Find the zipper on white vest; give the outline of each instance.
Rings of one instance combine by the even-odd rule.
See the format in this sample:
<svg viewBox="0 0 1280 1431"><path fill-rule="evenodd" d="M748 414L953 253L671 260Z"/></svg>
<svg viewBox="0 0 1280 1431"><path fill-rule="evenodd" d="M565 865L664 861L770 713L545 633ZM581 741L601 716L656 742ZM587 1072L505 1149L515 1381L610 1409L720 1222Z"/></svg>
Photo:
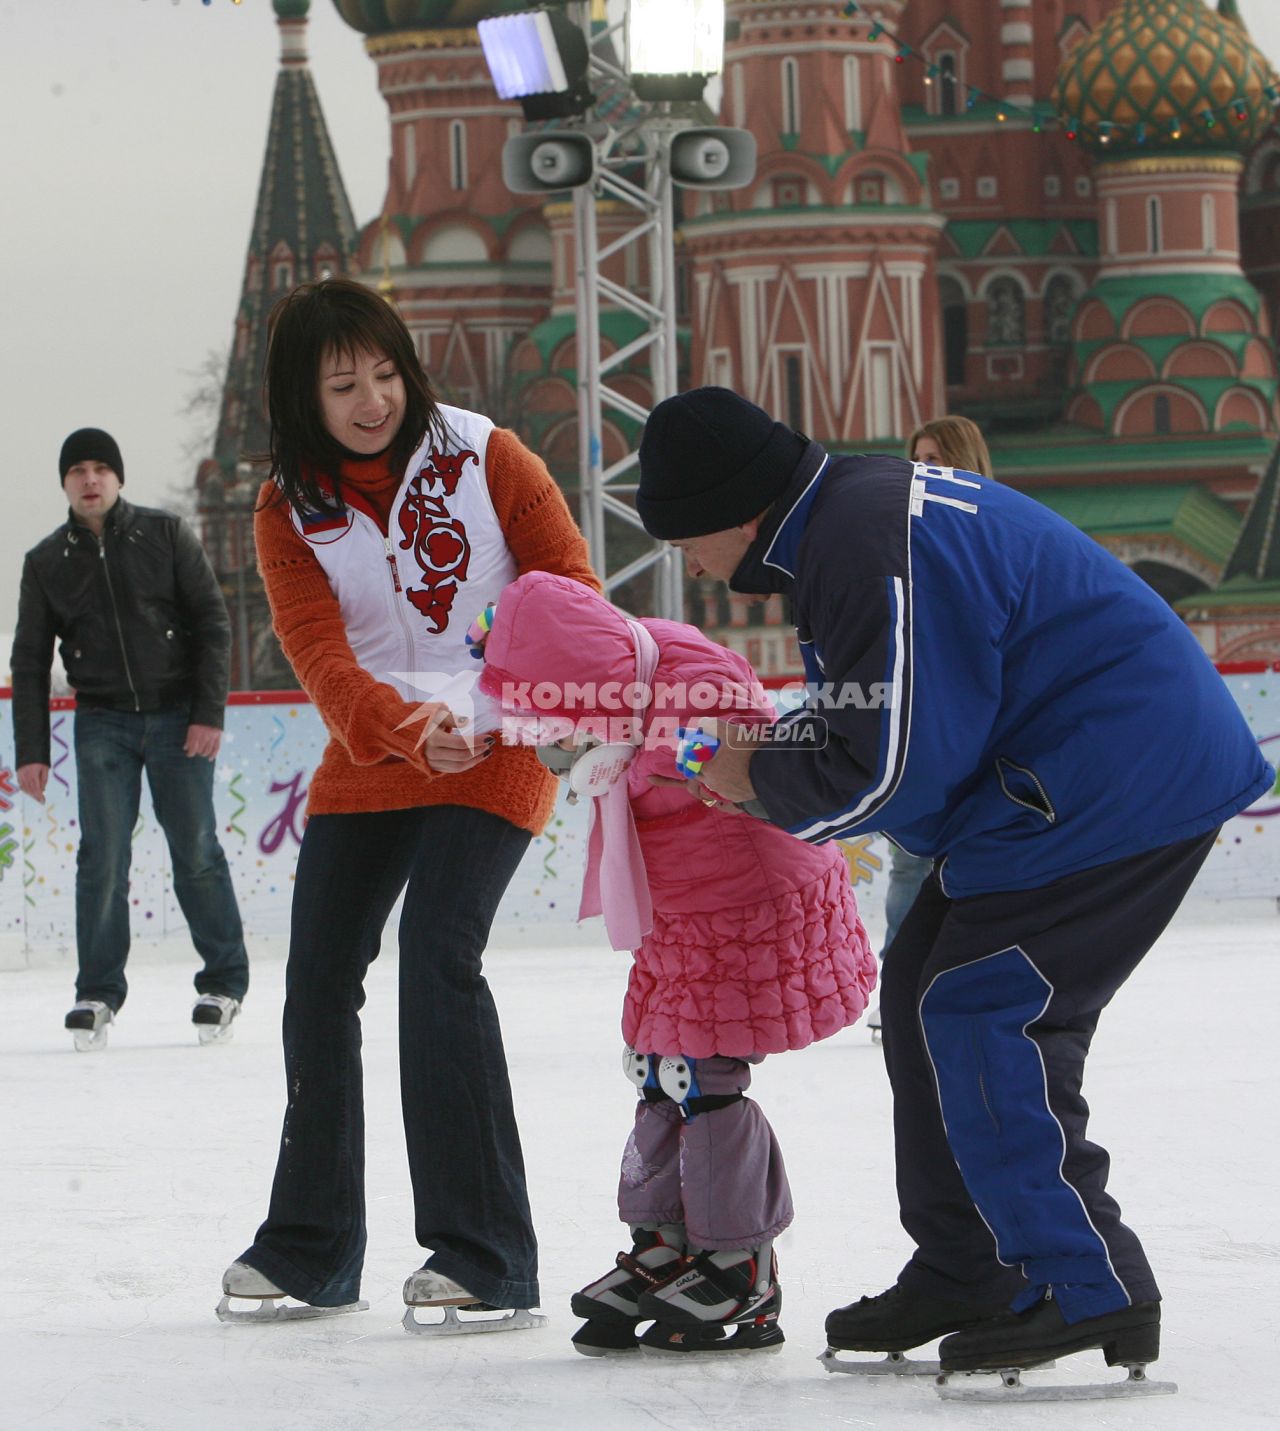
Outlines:
<svg viewBox="0 0 1280 1431"><path fill-rule="evenodd" d="M406 673L410 674L416 671L416 662L412 634L405 620L403 609L403 588L399 576L394 552L389 534L384 534L384 548L394 590L393 602L401 630L405 640L406 658Z"/></svg>

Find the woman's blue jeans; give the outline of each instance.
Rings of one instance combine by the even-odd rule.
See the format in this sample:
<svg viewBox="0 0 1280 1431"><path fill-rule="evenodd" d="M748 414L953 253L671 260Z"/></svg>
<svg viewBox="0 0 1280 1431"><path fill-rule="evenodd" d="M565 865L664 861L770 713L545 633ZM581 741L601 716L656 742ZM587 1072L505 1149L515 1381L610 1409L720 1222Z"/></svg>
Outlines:
<svg viewBox="0 0 1280 1431"><path fill-rule="evenodd" d="M269 1214L243 1259L291 1295L318 1306L341 1306L358 1298L365 1247L364 1129L360 1018L365 971L378 953L383 926L402 888L406 890L399 931L399 1000L401 1092L418 1243L432 1252L425 1265L460 1283L482 1300L506 1308L538 1305L537 1253L499 1020L481 965L493 916L532 836L487 811L457 805L365 813L316 815L307 824L297 866L283 1024L287 1103Z"/></svg>
<svg viewBox="0 0 1280 1431"><path fill-rule="evenodd" d="M77 998L100 1000L118 1011L127 996L125 967L130 947L129 882L133 833L140 805L142 776L145 769L155 814L168 842L175 893L204 966L194 979L197 992L243 998L250 978L241 921L226 858L219 842L213 800L214 761L184 754L189 716L185 706L152 713L120 712L82 705L76 711L74 731L80 829L76 874Z"/></svg>

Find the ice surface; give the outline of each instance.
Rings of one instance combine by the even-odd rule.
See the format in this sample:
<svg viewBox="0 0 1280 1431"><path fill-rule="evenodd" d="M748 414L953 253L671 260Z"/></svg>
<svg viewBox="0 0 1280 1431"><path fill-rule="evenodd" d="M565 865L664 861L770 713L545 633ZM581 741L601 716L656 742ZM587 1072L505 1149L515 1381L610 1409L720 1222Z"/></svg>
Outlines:
<svg viewBox="0 0 1280 1431"><path fill-rule="evenodd" d="M1088 1071L1094 1133L1117 1160L1112 1185L1155 1262L1165 1297L1165 1352L1153 1373L1181 1384L1178 1397L1080 1405L962 1406L938 1402L930 1384L827 1376L817 1364L828 1309L889 1284L909 1249L894 1212L888 1092L880 1052L863 1028L764 1064L753 1088L780 1133L799 1214L779 1245L787 1345L779 1355L708 1364L589 1361L570 1350L569 1293L607 1269L620 1243L613 1202L617 1163L635 1095L620 1073L618 1011L627 961L601 947L492 948L486 964L503 1014L541 1247L546 1330L442 1341L407 1336L400 1327L402 1278L418 1264L399 1111L393 942L370 974L365 1030L370 1245L363 1290L371 1310L331 1321L224 1327L213 1318L222 1268L249 1243L265 1210L283 1103L278 1034L284 949L255 947L254 984L232 1044L200 1048L189 1020L194 959L181 941L139 949L130 964L131 994L103 1055L75 1055L60 1020L73 999L68 961L0 975L0 1197L5 1294L0 1305L0 1425L26 1430L256 1427L299 1430L634 1428L801 1431L829 1428L1235 1428L1275 1427L1280 1295L1279 1089L1280 921L1270 901L1190 905L1104 1016ZM1078 1377L1100 1369L1100 1357L1074 1357L1055 1374Z"/></svg>

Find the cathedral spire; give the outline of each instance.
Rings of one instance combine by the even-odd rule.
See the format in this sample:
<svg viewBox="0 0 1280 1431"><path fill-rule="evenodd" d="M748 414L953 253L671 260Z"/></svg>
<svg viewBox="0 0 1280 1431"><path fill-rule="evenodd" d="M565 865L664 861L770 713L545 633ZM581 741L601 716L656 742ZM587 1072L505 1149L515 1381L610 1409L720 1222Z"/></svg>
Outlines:
<svg viewBox="0 0 1280 1431"><path fill-rule="evenodd" d="M280 36L280 58L263 163L212 455L200 463L196 476L198 512L205 548L226 598L232 619L232 682L240 690L289 686L294 680L271 634L270 618L257 571L252 536L254 509L262 473L247 461L266 452L269 434L262 403L268 317L274 303L302 281L346 273L354 247L354 220L307 60L306 31L310 0L273 0Z"/></svg>
<svg viewBox="0 0 1280 1431"><path fill-rule="evenodd" d="M221 411L214 456L227 477L246 454L263 451L267 437L260 396L266 348L266 320L274 301L302 281L346 272L355 240L355 223L307 59L306 35L310 0L273 0L280 34L280 62Z"/></svg>

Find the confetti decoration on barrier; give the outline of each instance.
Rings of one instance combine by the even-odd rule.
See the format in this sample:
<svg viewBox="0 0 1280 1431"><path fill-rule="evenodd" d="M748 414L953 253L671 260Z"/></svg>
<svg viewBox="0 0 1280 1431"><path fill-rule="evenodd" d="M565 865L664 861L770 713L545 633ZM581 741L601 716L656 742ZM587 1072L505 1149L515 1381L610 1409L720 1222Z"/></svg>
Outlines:
<svg viewBox="0 0 1280 1431"><path fill-rule="evenodd" d="M848 866L851 881L855 886L864 882L869 883L873 881L875 873L883 868L883 861L880 856L871 851L873 836L866 835L850 840L837 840Z"/></svg>
<svg viewBox="0 0 1280 1431"><path fill-rule="evenodd" d="M558 878L557 871L553 863L554 858L558 851L559 838L551 828L544 831L543 837L547 844L547 848L543 856L542 865L544 874L550 879ZM557 824L563 823L557 820Z"/></svg>
<svg viewBox="0 0 1280 1431"><path fill-rule="evenodd" d="M60 714L54 718L51 727L51 743L61 747L61 753L53 761L51 774L62 784L67 794L70 794L71 787L65 776L61 772L61 768L66 762L70 753L70 746L60 732L66 721L66 715Z"/></svg>
<svg viewBox="0 0 1280 1431"><path fill-rule="evenodd" d="M36 882L37 876L36 868L30 857L30 851L34 848L35 838L33 834L29 839L24 839L22 847L24 859L24 872L23 883L25 903L33 908L37 902L30 892L30 886ZM24 830L24 835L29 832Z"/></svg>
<svg viewBox="0 0 1280 1431"><path fill-rule="evenodd" d="M45 812L46 818L49 824L49 828L46 834L46 842L55 855L59 855L59 847L55 837L59 826L59 822L51 806L45 805Z"/></svg>
<svg viewBox="0 0 1280 1431"><path fill-rule="evenodd" d="M229 789L233 798L239 802L231 814L228 829L239 835L242 840L247 840L247 834L238 822L248 803L246 798L239 787L243 777L241 772L236 772L229 784Z"/></svg>
<svg viewBox="0 0 1280 1431"><path fill-rule="evenodd" d="M272 720L272 724L276 728L276 732L269 746L269 755L274 753L276 749L285 737L286 731L285 727L278 715L273 715Z"/></svg>

